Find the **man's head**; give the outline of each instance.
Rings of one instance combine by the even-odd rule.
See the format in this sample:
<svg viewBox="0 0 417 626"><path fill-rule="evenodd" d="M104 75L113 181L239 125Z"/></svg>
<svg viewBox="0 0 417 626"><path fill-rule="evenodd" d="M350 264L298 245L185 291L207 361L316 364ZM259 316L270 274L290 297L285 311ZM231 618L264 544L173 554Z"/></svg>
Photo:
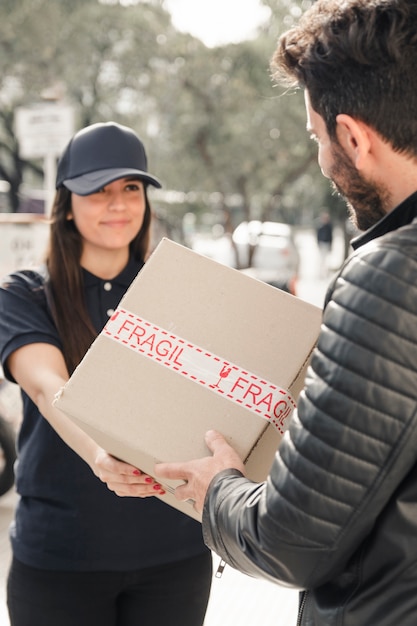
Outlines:
<svg viewBox="0 0 417 626"><path fill-rule="evenodd" d="M337 114L344 113L364 122L375 129L395 150L417 156L417 16L417 0L318 0L302 17L297 25L282 36L272 62L272 71L278 80L286 79L303 87L308 91L313 109L324 118L330 138L335 139L336 120Z"/></svg>
<svg viewBox="0 0 417 626"><path fill-rule="evenodd" d="M398 190L387 183L381 156L389 148L391 171L393 158L417 161L417 76L415 69L417 62L417 0L318 0L302 17L299 24L281 37L271 65L276 80L305 87L308 129L319 145L319 163L324 175L331 179L336 189L347 199L353 220L362 231L374 224L400 200Z"/></svg>
<svg viewBox="0 0 417 626"><path fill-rule="evenodd" d="M305 95L307 118L307 130L318 145L318 161L324 176L331 180L334 188L346 201L352 222L361 230L366 230L379 221L392 207L393 201L385 180L376 181L372 176L369 180L365 178L357 161L362 159L361 155L369 150L369 133L365 125L344 114L337 115L338 124L335 138L331 139L324 120L312 107L308 92Z"/></svg>

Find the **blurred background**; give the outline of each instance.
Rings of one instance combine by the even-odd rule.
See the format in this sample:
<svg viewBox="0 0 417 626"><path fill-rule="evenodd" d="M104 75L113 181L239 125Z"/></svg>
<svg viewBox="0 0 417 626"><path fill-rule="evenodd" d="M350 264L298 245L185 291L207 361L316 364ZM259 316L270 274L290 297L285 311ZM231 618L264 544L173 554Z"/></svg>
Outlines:
<svg viewBox="0 0 417 626"><path fill-rule="evenodd" d="M264 235L247 237L246 244L232 235L241 222L275 222L288 224L295 233L301 229L314 229L321 213L329 212L333 224L341 229L347 253L352 232L347 228L345 207L318 170L315 146L306 133L303 94L296 90L289 95L273 84L268 66L278 38L312 2L308 0L215 0L197 3L189 0L1 0L0 11L0 224L27 223L27 215L47 215L53 196L57 157L73 132L93 122L112 120L133 127L143 139L148 153L150 169L163 181L163 190L152 190L151 198L155 215L154 244L164 235L190 246L202 246L201 239L216 241L212 254L217 258L229 239L228 262L242 270L257 261L256 246L267 243ZM42 249L38 233L21 240L3 230L3 239L12 239L2 256L13 251L18 263L25 261L30 248ZM29 231L21 225L19 232Z"/></svg>

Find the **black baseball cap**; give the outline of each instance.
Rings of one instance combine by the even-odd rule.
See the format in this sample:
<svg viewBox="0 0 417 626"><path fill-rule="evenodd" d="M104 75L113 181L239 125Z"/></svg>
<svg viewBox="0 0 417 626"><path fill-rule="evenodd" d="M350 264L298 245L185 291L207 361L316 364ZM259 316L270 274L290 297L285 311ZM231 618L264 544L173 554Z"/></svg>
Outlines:
<svg viewBox="0 0 417 626"><path fill-rule="evenodd" d="M132 129L113 122L93 124L77 132L69 142L58 162L56 184L57 189L63 186L78 195L85 196L96 192L108 184L120 178L131 176L136 176L141 180L160 189L161 185L157 178L147 173L147 159L144 147L140 139Z"/></svg>

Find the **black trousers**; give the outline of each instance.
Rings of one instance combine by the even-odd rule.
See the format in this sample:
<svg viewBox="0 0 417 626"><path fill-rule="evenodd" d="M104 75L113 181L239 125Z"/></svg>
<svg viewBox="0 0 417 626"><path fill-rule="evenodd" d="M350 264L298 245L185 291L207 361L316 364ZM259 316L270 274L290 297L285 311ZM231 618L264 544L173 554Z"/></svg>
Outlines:
<svg viewBox="0 0 417 626"><path fill-rule="evenodd" d="M8 580L8 595L7 599L11 626L202 626L208 602L212 576L212 558L210 552L184 561L133 572L64 572L44 570L29 567L13 558Z"/></svg>

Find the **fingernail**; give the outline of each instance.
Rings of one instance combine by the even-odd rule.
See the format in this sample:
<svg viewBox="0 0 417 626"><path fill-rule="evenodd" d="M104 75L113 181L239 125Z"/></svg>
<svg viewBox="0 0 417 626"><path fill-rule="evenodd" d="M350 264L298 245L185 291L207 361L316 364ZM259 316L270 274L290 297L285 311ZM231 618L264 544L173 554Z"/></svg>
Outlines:
<svg viewBox="0 0 417 626"><path fill-rule="evenodd" d="M151 484L149 483L153 483L153 479L151 477L147 477L145 480L145 482Z"/></svg>
<svg viewBox="0 0 417 626"><path fill-rule="evenodd" d="M133 474L137 476L141 475L141 472L139 470L135 469L133 472Z"/></svg>
<svg viewBox="0 0 417 626"><path fill-rule="evenodd" d="M162 489L161 485L157 484L156 483L153 487L154 490L158 491Z"/></svg>

